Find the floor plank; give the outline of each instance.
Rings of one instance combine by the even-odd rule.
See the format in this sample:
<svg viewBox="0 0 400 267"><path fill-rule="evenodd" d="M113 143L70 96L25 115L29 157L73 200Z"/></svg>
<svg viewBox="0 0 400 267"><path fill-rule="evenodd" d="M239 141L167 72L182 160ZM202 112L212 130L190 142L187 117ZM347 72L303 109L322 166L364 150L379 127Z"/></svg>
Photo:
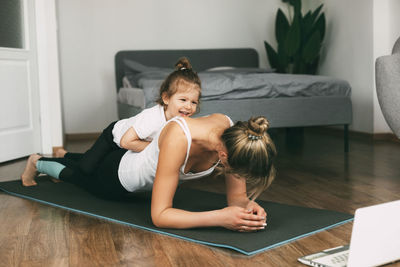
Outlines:
<svg viewBox="0 0 400 267"><path fill-rule="evenodd" d="M119 266L120 261L119 260L118 253L116 252L110 229L114 225L98 219L94 219L87 220L86 216L80 214L70 213L69 218L69 252L70 264L73 266Z"/></svg>

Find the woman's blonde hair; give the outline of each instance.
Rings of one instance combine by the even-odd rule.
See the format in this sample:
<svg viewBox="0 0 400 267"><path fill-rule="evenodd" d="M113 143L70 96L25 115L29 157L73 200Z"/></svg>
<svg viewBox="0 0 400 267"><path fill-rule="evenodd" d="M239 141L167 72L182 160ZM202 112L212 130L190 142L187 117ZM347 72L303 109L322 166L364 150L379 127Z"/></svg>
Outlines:
<svg viewBox="0 0 400 267"><path fill-rule="evenodd" d="M163 100L164 93L169 98L177 92L178 83L183 82L191 83L198 85L199 89L199 102L201 95L201 81L197 73L193 70L188 58L182 56L175 65L175 70L171 73L169 75L163 82L160 87L159 95L156 101L159 104L165 107L166 106Z"/></svg>
<svg viewBox="0 0 400 267"><path fill-rule="evenodd" d="M227 150L229 169L225 168L225 172L235 174L246 179L249 189L249 197L253 199L257 198L264 190L268 188L274 179L276 174L274 163L277 153L275 146L268 133L269 123L265 117L261 116L251 118L246 122L239 121L233 126L225 130L221 137Z"/></svg>

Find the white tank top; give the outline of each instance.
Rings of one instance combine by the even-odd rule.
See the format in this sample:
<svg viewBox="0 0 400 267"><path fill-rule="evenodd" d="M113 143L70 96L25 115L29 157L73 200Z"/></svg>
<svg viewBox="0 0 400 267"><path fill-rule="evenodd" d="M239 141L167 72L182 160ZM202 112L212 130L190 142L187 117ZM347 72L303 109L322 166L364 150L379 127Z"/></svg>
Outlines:
<svg viewBox="0 0 400 267"><path fill-rule="evenodd" d="M159 153L158 141L162 128L157 134L152 141L143 151L138 153L130 151L127 151L123 156L119 165L118 173L119 179L121 183L127 191L131 192L140 191L147 191L152 190L157 166ZM187 162L192 141L192 137L185 119L181 117L175 117L167 122L167 124L174 120L181 127L185 134L188 144L184 164L180 167L179 180L183 181L200 178L208 175L212 173L218 163L207 170L195 173L190 172L184 173Z"/></svg>

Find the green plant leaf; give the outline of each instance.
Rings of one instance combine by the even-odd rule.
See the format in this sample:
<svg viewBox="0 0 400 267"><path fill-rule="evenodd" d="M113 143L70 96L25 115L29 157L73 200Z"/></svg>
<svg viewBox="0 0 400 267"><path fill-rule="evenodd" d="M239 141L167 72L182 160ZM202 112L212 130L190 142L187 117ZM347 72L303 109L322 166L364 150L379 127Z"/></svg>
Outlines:
<svg viewBox="0 0 400 267"><path fill-rule="evenodd" d="M326 21L324 13L322 13L320 17L317 20L314 27L315 27L315 29L319 31L320 35L321 42L323 41L325 34Z"/></svg>
<svg viewBox="0 0 400 267"><path fill-rule="evenodd" d="M306 64L306 68L304 73L307 74L314 75L316 74L319 62L319 55L318 57L314 59L312 63Z"/></svg>
<svg viewBox="0 0 400 267"><path fill-rule="evenodd" d="M311 11L308 11L303 18L302 21L303 25L306 21L307 22L311 20Z"/></svg>
<svg viewBox="0 0 400 267"><path fill-rule="evenodd" d="M314 31L314 32L304 46L302 56L303 60L304 58L305 63L312 63L313 61L319 54L321 46L321 37L319 31Z"/></svg>
<svg viewBox="0 0 400 267"><path fill-rule="evenodd" d="M301 17L301 2L302 4L301 0L293 0L291 4L293 5L294 9L294 17L297 16Z"/></svg>
<svg viewBox="0 0 400 267"><path fill-rule="evenodd" d="M303 16L302 23L302 30L301 28L302 36L302 42L305 43L306 39L307 41L309 37L313 27L313 24L311 16L311 11L308 11L304 17Z"/></svg>
<svg viewBox="0 0 400 267"><path fill-rule="evenodd" d="M300 28L299 17L295 16L293 20L293 22L290 26L287 36L286 35L284 50L286 54L290 57L294 55L298 52L300 46L301 38Z"/></svg>
<svg viewBox="0 0 400 267"><path fill-rule="evenodd" d="M317 72L317 70L319 62L320 57L318 55L317 58L315 58L313 62L308 66L308 74L310 74L315 75Z"/></svg>
<svg viewBox="0 0 400 267"><path fill-rule="evenodd" d="M311 11L309 11L305 14L304 19L306 19L307 17L311 17Z"/></svg>
<svg viewBox="0 0 400 267"><path fill-rule="evenodd" d="M282 72L315 74L316 72L319 60L319 55L325 33L326 22L324 13L322 12L323 4L319 5L314 11L310 10L303 16L301 12L301 8L302 4L301 0L281 0L286 3L293 9L293 20L289 21L282 11L278 9L275 28L275 33L278 44L277 52L270 47L268 49L269 44L266 44L267 51L272 50L275 56L277 72ZM272 58L271 54L268 58Z"/></svg>
<svg viewBox="0 0 400 267"><path fill-rule="evenodd" d="M271 67L277 69L278 69L279 64L278 61L278 55L272 47L268 42L264 41L264 43L266 50L267 56Z"/></svg>
<svg viewBox="0 0 400 267"><path fill-rule="evenodd" d="M297 63L293 73L296 74L302 74L306 73L307 68L307 64L302 60L299 60Z"/></svg>
<svg viewBox="0 0 400 267"><path fill-rule="evenodd" d="M314 23L314 22L318 16L323 6L323 4L322 4L312 13L311 17L312 19L312 23Z"/></svg>
<svg viewBox="0 0 400 267"><path fill-rule="evenodd" d="M289 23L285 15L282 11L281 9L278 9L277 16L276 14L275 31L276 39L278 43L278 45L281 44L283 44L288 32L289 28Z"/></svg>
<svg viewBox="0 0 400 267"><path fill-rule="evenodd" d="M283 45L279 45L281 46L278 46L278 54L277 52L278 59L278 63L277 72L280 73L287 73L287 67L289 63L289 58L286 54L284 50Z"/></svg>

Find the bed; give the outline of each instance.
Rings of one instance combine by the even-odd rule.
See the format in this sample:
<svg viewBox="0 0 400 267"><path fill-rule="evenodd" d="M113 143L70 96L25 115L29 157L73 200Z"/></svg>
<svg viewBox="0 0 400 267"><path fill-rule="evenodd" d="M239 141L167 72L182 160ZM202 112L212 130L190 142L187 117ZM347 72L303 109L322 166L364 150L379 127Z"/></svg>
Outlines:
<svg viewBox="0 0 400 267"><path fill-rule="evenodd" d="M151 106L164 75L168 74L179 57L185 56L189 58L194 69L198 72L202 82L202 95L199 116L218 112L226 114L231 117L233 121L246 120L252 116L262 115L268 118L271 128L282 128L316 126L344 125L344 150L348 152L348 127L352 120L351 87L346 81L324 76L277 74L271 70L259 68L259 57L256 49L246 48L228 49L167 50L142 50L120 51L115 55L116 86L118 97L118 114L120 119L135 115L143 109ZM216 77L222 77L224 85L220 83L213 83ZM240 87L247 84L251 84L250 89ZM229 85L235 88L229 89ZM228 80L228 87L225 86Z"/></svg>

